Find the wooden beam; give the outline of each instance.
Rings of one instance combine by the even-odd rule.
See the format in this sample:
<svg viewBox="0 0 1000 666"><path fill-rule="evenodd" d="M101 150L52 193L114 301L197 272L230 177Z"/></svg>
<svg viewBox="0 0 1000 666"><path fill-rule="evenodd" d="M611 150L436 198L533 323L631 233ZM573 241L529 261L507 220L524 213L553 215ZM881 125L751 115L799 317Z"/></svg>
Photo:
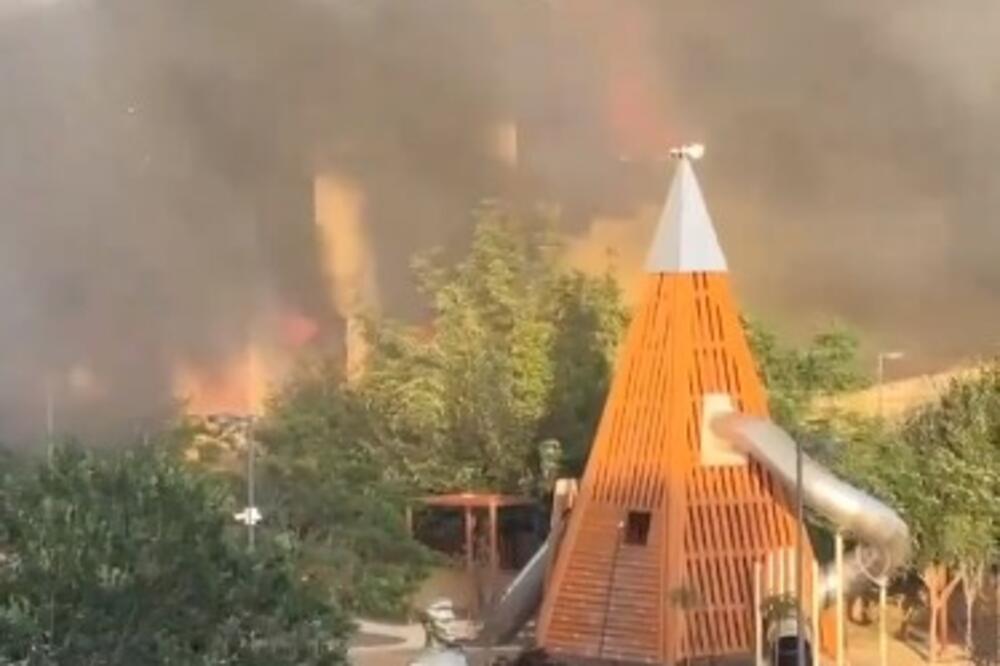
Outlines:
<svg viewBox="0 0 1000 666"><path fill-rule="evenodd" d="M467 568L470 572L474 570L475 561L474 546L474 515L471 507L466 506L464 510L465 521L465 542L466 564Z"/></svg>
<svg viewBox="0 0 1000 666"><path fill-rule="evenodd" d="M489 514L489 537L490 559L490 567L492 580L496 581L499 569L498 534L498 508L495 501L491 501L488 508Z"/></svg>

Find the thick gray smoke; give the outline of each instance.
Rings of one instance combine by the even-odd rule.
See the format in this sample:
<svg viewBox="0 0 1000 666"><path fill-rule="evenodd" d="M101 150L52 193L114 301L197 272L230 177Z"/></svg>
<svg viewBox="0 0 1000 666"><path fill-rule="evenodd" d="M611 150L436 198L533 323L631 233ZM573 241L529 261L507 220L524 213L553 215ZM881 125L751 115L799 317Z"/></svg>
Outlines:
<svg viewBox="0 0 1000 666"><path fill-rule="evenodd" d="M942 364L962 354L990 349L1000 316L994 301L1000 282L997 169L1000 145L1000 55L990 32L1000 9L990 1L943 2L709 3L559 0L0 0L0 438L28 439L44 425L44 377L55 375L101 386L87 400L57 399L62 429L124 432L170 408L172 369L180 359L222 364L242 343L262 310L276 308L315 318L333 340L341 327L327 295L311 206L313 173L332 168L363 187L386 310L413 317L407 258L432 244L456 248L468 237L468 208L485 196L561 202L569 231L581 232L595 215L629 216L663 196L667 168L654 160L676 139L703 138L711 151L700 172L748 308L797 328L834 315L867 332L874 344L908 348L915 364ZM514 173L490 153L489 136L499 122L518 123L520 166Z"/></svg>

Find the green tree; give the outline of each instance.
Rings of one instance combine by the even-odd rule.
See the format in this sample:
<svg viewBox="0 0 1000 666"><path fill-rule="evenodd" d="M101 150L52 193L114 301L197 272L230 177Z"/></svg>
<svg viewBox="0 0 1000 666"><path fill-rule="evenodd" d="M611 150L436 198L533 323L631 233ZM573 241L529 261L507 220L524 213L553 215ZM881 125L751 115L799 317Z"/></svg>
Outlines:
<svg viewBox="0 0 1000 666"><path fill-rule="evenodd" d="M916 412L904 426L903 435L923 465L925 478L932 480L932 494L915 500L923 512L916 521L920 531L917 535L918 554L922 556L925 581L937 597L939 610L946 615L948 597L960 582L964 587L969 621L966 633L967 644L971 642L971 619L973 607L981 585L984 569L997 555L997 541L1000 536L1000 511L994 502L1000 491L1000 364L993 362L973 376L954 380L938 402Z"/></svg>
<svg viewBox="0 0 1000 666"><path fill-rule="evenodd" d="M224 487L179 465L169 456L147 448L100 455L60 448L52 463L6 484L3 493L0 577L0 662L41 666L71 665L198 664L206 666L239 663L249 665L298 664L329 665L346 663L344 641L351 628L344 613L303 586L293 566L292 541L288 536L264 543L255 557L231 540L233 502Z"/></svg>
<svg viewBox="0 0 1000 666"><path fill-rule="evenodd" d="M565 472L578 476L582 474L610 385L615 354L627 322L627 316L618 282L610 273L595 279L574 271L560 276L553 291L553 322L556 332L550 355L553 366L553 380L545 416L540 424L539 435L562 442Z"/></svg>
<svg viewBox="0 0 1000 666"><path fill-rule="evenodd" d="M774 331L757 321L748 318L744 323L748 339L769 397L772 418L791 432L796 434L818 429L827 430L827 423L813 422L813 406L816 398L864 387L867 379L859 370L858 354L860 345L857 337L849 330L838 325L814 335L805 346L798 347L783 343Z"/></svg>
<svg viewBox="0 0 1000 666"><path fill-rule="evenodd" d="M836 458L839 473L895 506L910 527L914 543L913 565L928 589L931 609L931 653L937 654L938 630L950 596L960 583L965 585L970 617L986 565L995 557L1000 528L1000 513L994 499L1000 491L1000 366L992 364L974 376L954 381L939 401L914 412L899 429L877 421L857 419L840 423L839 434L844 443Z"/></svg>
<svg viewBox="0 0 1000 666"><path fill-rule="evenodd" d="M540 492L540 443L548 438L558 440L569 468L578 471L586 455L607 389L611 358L626 319L617 285L611 277L595 278L562 268L561 249L546 219L521 222L495 207L480 209L470 253L452 266L433 256L420 258L415 264L418 279L431 308L431 324L424 328L407 328L389 321L373 324L371 364L358 389L372 411L380 415L384 440L406 464L415 486L435 490L485 487L511 491Z"/></svg>
<svg viewBox="0 0 1000 666"><path fill-rule="evenodd" d="M257 434L265 452L261 463L271 520L292 531L303 544L303 565L316 581L325 584L348 609L376 616L398 616L406 612L408 599L424 575L430 555L408 534L404 518L408 486L397 472L400 462L394 459L393 447L382 446L374 420L359 396L346 385L337 367L323 362L304 366L273 401L268 418Z"/></svg>

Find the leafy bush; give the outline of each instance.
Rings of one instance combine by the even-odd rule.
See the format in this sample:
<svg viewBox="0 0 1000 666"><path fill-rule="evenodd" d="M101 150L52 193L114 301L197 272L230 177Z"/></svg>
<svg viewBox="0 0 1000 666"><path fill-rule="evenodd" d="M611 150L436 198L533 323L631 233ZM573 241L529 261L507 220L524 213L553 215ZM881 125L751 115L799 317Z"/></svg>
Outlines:
<svg viewBox="0 0 1000 666"><path fill-rule="evenodd" d="M0 581L0 663L46 666L223 664L328 666L345 663L345 640L351 629L345 613L301 584L294 566L294 541L287 535L265 541L253 556L231 539L232 506L225 488L186 469L169 456L148 448L100 455L61 448L52 463L6 483L3 494Z"/></svg>

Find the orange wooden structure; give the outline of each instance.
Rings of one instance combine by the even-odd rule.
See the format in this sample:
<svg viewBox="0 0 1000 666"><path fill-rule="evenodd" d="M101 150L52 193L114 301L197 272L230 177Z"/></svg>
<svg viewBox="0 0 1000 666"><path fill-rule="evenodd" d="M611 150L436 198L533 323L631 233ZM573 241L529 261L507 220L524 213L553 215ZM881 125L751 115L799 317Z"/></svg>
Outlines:
<svg viewBox="0 0 1000 666"><path fill-rule="evenodd" d="M721 404L752 415L767 415L766 396L747 343L725 263L688 156L681 158L651 250L644 293L628 332L577 500L555 563L539 617L539 644L553 655L571 658L674 664L687 657L749 654L754 646L754 565L796 544L794 511L780 486L758 464L721 449L702 419ZM807 540L805 570L811 573L813 559Z"/></svg>

